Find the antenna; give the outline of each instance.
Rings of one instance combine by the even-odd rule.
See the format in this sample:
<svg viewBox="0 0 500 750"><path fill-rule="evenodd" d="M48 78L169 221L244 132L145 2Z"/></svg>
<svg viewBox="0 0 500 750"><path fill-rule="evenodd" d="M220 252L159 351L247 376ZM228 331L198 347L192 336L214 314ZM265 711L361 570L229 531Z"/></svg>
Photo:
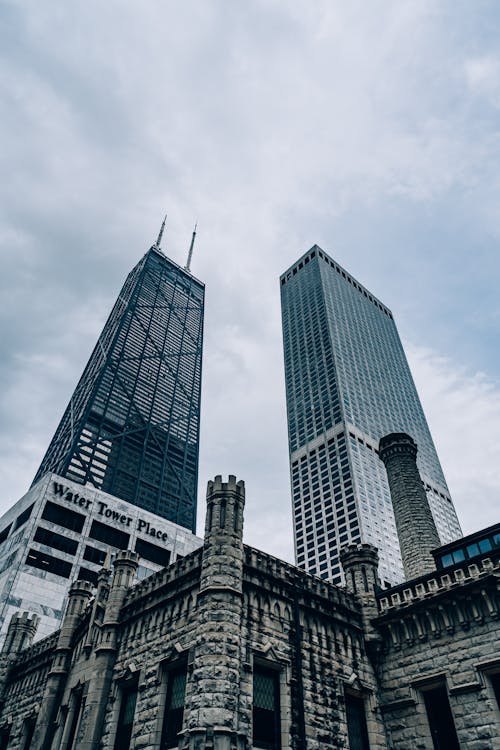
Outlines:
<svg viewBox="0 0 500 750"><path fill-rule="evenodd" d="M166 222L167 216L167 214L165 214L158 236L158 237L154 245L157 249L160 249L161 242Z"/></svg>
<svg viewBox="0 0 500 750"><path fill-rule="evenodd" d="M193 250L196 234L197 227L197 223L196 222L192 236L192 237L188 254L188 257L187 262L185 268L188 272L190 272L190 268Z"/></svg>

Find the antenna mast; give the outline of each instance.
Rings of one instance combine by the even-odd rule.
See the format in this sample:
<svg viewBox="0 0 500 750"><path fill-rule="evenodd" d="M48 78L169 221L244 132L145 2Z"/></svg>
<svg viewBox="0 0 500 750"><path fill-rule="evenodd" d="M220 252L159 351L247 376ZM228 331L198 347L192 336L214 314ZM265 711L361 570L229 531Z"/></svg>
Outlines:
<svg viewBox="0 0 500 750"><path fill-rule="evenodd" d="M154 245L157 249L160 249L161 243L162 238L166 222L167 216L167 214L165 214L158 236L158 237Z"/></svg>
<svg viewBox="0 0 500 750"><path fill-rule="evenodd" d="M194 244L196 236L197 224L196 222L192 236L192 237L188 254L187 262L185 268L189 273L190 271L190 267L191 263Z"/></svg>

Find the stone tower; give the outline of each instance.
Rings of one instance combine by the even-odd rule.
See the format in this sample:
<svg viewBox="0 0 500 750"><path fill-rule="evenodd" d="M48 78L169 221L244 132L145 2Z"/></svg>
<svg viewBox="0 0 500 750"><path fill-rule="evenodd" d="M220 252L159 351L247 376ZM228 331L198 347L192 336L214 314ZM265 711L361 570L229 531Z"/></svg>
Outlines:
<svg viewBox="0 0 500 750"><path fill-rule="evenodd" d="M441 545L434 520L416 463L417 446L414 440L406 433L392 433L379 440L379 455L386 468L406 579L410 579L421 576L435 569L435 564L431 551Z"/></svg>
<svg viewBox="0 0 500 750"><path fill-rule="evenodd" d="M243 545L242 538L245 495L244 482L230 475L226 484L219 475L208 483L206 523L198 604L198 620L191 675L188 684L183 739L180 745L184 750L196 750L209 747L215 750L245 750L251 727L239 725L240 677L241 662L240 643L242 608Z"/></svg>

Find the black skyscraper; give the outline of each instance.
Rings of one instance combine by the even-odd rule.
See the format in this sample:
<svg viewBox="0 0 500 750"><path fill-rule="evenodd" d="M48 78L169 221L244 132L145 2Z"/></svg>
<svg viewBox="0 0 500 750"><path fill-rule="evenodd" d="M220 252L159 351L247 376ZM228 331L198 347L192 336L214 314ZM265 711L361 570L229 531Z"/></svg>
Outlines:
<svg viewBox="0 0 500 750"><path fill-rule="evenodd" d="M87 483L195 531L196 515L204 296L204 285L165 256L159 248L161 236L128 276L37 473L35 483L49 470L83 484Z"/></svg>

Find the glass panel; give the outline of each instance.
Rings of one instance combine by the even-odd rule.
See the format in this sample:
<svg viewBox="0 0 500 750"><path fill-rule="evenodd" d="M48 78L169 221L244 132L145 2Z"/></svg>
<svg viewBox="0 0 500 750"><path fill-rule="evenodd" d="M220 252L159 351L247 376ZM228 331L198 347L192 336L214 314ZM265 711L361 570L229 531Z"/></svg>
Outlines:
<svg viewBox="0 0 500 750"><path fill-rule="evenodd" d="M479 548L481 552L487 552L492 550L492 545L490 540L489 539L485 539L480 541L479 542Z"/></svg>
<svg viewBox="0 0 500 750"><path fill-rule="evenodd" d="M346 717L348 729L349 745L350 750L369 750L369 745L366 721L364 702L363 698L347 694L345 695Z"/></svg>
<svg viewBox="0 0 500 750"><path fill-rule="evenodd" d="M183 665L170 672L168 678L167 694L165 708L161 748L165 750L168 748L176 748L178 745L178 734L182 729L184 710L187 669L187 664Z"/></svg>
<svg viewBox="0 0 500 750"><path fill-rule="evenodd" d="M463 549L460 549L453 552L453 560L456 564L465 560L465 554Z"/></svg>
<svg viewBox="0 0 500 750"><path fill-rule="evenodd" d="M468 545L466 549L469 557L473 557L479 554L479 548L476 542L472 544Z"/></svg>
<svg viewBox="0 0 500 750"><path fill-rule="evenodd" d="M279 705L279 673L273 670L254 665L253 684L253 747L268 750L277 750L280 746L280 737L279 726L280 722Z"/></svg>
<svg viewBox="0 0 500 750"><path fill-rule="evenodd" d="M424 698L434 750L460 750L446 689L443 685L438 687L424 692Z"/></svg>

